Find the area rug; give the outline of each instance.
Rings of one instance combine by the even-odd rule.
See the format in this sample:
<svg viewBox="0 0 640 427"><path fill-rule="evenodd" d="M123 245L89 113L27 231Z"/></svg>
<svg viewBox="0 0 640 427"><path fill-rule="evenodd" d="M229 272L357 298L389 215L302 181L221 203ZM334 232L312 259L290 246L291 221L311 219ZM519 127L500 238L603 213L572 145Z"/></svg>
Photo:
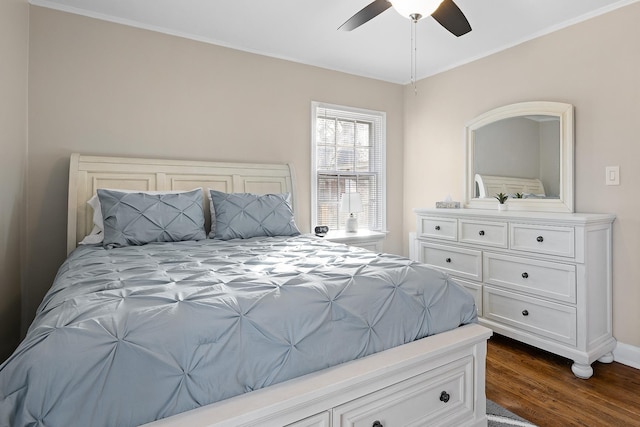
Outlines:
<svg viewBox="0 0 640 427"><path fill-rule="evenodd" d="M516 415L492 401L487 400L486 407L488 422L488 427L505 427L509 426L526 427L534 427L536 426L525 419Z"/></svg>

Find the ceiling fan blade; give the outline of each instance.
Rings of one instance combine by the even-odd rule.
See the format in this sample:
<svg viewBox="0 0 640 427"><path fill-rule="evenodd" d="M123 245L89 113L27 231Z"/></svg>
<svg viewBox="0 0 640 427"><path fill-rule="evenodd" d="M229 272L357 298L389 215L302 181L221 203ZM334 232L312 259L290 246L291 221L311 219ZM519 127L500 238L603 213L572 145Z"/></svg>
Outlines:
<svg viewBox="0 0 640 427"><path fill-rule="evenodd" d="M338 30L350 31L358 27L374 18L392 6L388 0L375 0L355 14L339 27Z"/></svg>
<svg viewBox="0 0 640 427"><path fill-rule="evenodd" d="M437 9L431 16L446 29L457 37L464 35L472 30L470 25L464 14L452 0L444 0Z"/></svg>

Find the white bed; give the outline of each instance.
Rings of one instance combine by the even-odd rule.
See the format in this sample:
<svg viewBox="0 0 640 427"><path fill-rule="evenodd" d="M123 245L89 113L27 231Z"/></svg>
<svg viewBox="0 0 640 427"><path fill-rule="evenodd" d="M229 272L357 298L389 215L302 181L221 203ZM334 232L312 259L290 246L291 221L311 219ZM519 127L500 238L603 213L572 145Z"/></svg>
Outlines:
<svg viewBox="0 0 640 427"><path fill-rule="evenodd" d="M479 198L491 198L500 192L512 196L518 193L525 196L530 195L538 197L545 197L545 191L544 186L540 179L536 178L524 178L497 176L475 174L475 182Z"/></svg>
<svg viewBox="0 0 640 427"><path fill-rule="evenodd" d="M369 356L225 400L151 423L158 426L334 426L365 426L436 425L479 426L486 425L485 371L486 341L491 334L489 329L473 324L425 338ZM198 187L215 189L226 192L277 193L289 192L295 195L293 169L287 165L252 164L104 157L73 154L70 161L68 231L68 253L92 230L92 213L86 202L101 188L141 190L186 190Z"/></svg>

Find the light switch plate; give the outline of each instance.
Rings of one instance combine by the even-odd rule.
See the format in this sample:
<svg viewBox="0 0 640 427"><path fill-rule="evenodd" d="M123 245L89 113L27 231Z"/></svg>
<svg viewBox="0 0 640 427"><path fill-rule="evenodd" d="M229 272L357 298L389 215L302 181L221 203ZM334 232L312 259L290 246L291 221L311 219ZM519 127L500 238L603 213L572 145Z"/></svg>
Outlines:
<svg viewBox="0 0 640 427"><path fill-rule="evenodd" d="M605 181L606 185L620 185L620 175L619 166L608 166L610 167L606 167L606 177Z"/></svg>

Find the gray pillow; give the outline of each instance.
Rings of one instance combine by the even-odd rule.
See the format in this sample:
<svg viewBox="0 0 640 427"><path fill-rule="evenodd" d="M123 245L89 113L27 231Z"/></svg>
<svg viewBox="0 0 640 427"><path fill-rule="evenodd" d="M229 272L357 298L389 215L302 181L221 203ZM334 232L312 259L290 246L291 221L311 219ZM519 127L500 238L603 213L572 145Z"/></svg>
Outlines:
<svg viewBox="0 0 640 427"><path fill-rule="evenodd" d="M103 246L110 248L144 244L152 242L168 242L190 240L201 240L206 238L202 200L202 189L197 189L187 192L180 192L164 194L152 194L140 192L127 192L114 190L98 189L97 194L100 202L104 225L104 235Z"/></svg>
<svg viewBox="0 0 640 427"><path fill-rule="evenodd" d="M226 193L213 190L209 190L213 207L212 214L212 222L215 226L208 237L224 240L239 238L243 239L260 236L293 236L301 234L295 223L289 194L272 194L260 195L245 193Z"/></svg>

